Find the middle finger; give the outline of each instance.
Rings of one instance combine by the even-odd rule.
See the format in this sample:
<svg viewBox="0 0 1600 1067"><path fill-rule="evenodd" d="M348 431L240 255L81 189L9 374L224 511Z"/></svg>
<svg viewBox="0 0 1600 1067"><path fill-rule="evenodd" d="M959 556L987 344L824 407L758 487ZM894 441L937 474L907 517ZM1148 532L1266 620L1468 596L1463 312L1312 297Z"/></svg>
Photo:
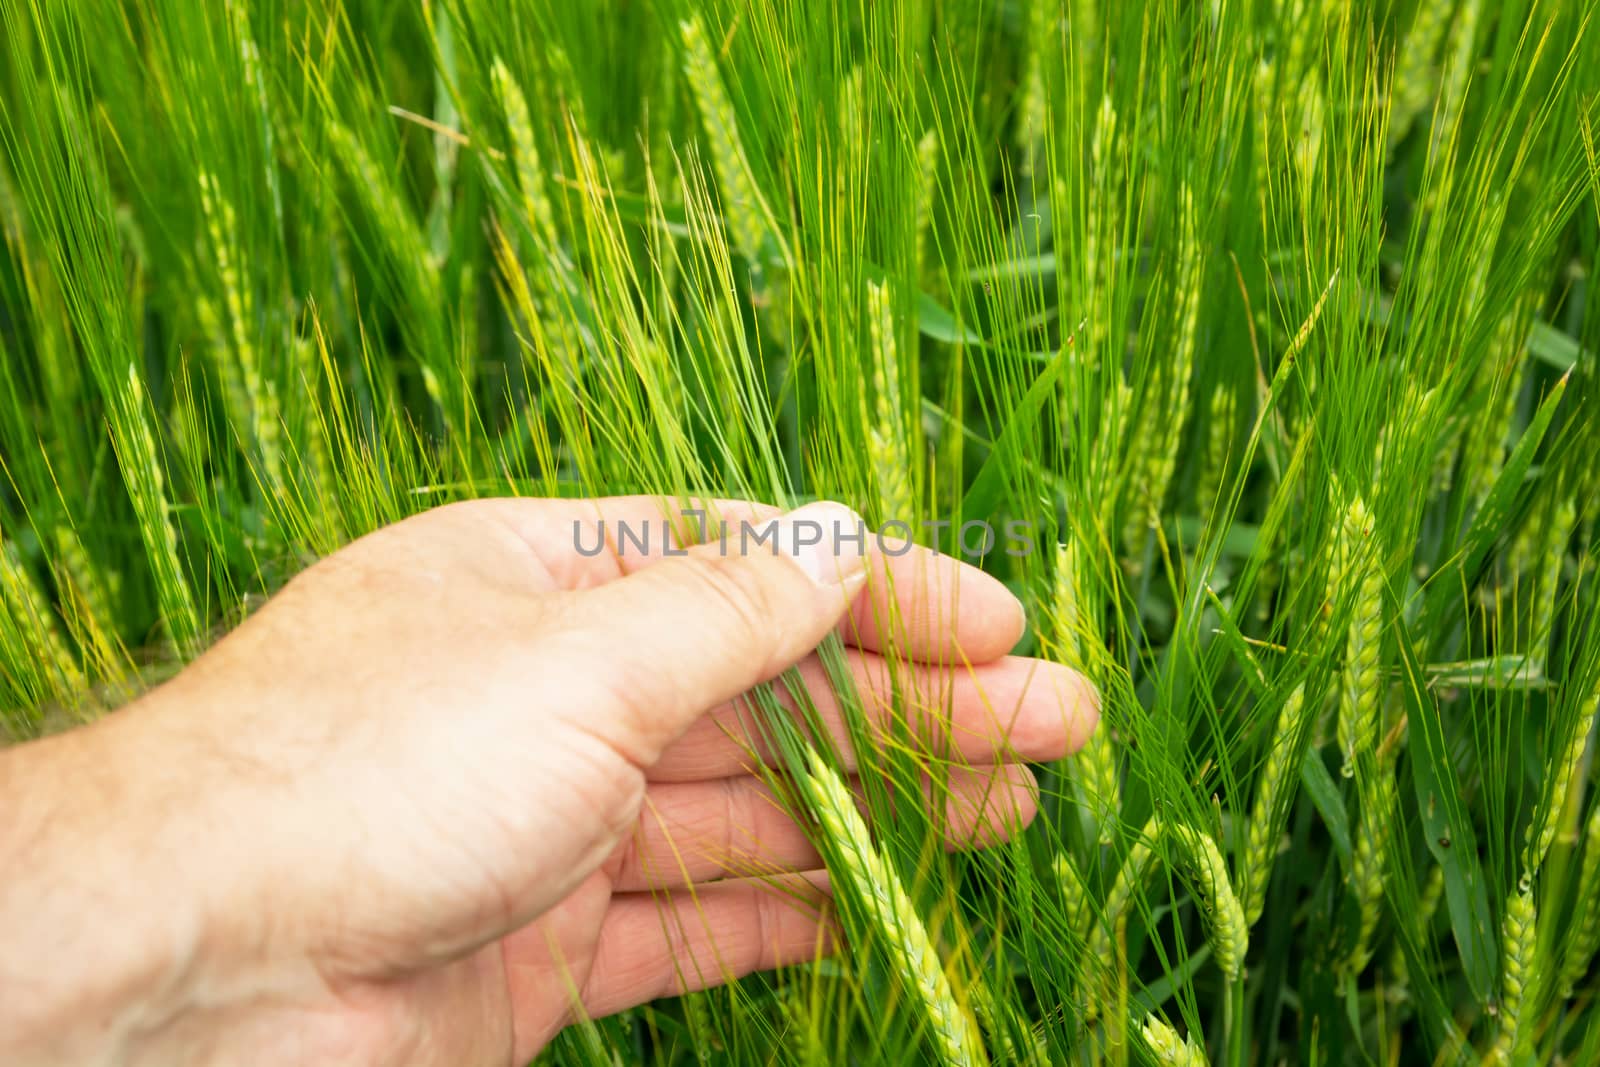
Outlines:
<svg viewBox="0 0 1600 1067"><path fill-rule="evenodd" d="M1048 762L1078 751L1098 722L1098 701L1092 688L1079 674L1061 665L1023 657L1006 657L989 663L951 668L914 664L901 667L892 678L887 660L873 653L845 647L843 659L874 736L887 738L891 725L901 718L931 754L969 764L993 763L1005 759ZM759 725L758 712L744 700L721 706L695 722L648 773L653 782L685 782L730 777L780 762ZM815 653L797 665L805 690L848 770L860 766L850 745L843 711L820 658ZM794 714L797 703L781 681L773 686L779 703Z"/></svg>

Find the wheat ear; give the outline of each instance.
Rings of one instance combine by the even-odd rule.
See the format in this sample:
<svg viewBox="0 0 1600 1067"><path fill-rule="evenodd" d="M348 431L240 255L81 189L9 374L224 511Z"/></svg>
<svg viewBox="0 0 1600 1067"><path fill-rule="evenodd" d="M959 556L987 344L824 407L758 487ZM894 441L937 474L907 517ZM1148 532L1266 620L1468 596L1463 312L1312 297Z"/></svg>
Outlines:
<svg viewBox="0 0 1600 1067"><path fill-rule="evenodd" d="M1159 1067L1209 1067L1209 1061L1202 1047L1195 1042L1192 1037L1180 1038L1175 1029L1153 1014L1146 1017L1140 1033Z"/></svg>
<svg viewBox="0 0 1600 1067"><path fill-rule="evenodd" d="M917 176L915 210L916 235L915 240L917 273L919 277L927 268L927 244L931 226L935 193L938 182L938 172L941 150L938 128L929 129L917 143Z"/></svg>
<svg viewBox="0 0 1600 1067"><path fill-rule="evenodd" d="M1208 402L1206 421L1205 448L1198 488L1203 504L1210 504L1210 496L1220 494L1224 486L1233 434L1236 411L1235 393L1225 383L1219 382L1214 386Z"/></svg>
<svg viewBox="0 0 1600 1067"><path fill-rule="evenodd" d="M262 467L262 474L267 487L275 493L284 488L283 458L277 397L271 382L263 377L260 358L251 334L251 324L255 322L252 294L244 282L237 258L238 226L233 206L210 171L202 170L198 178L202 211L206 221L228 314L229 336L238 374L248 404L239 425L249 427Z"/></svg>
<svg viewBox="0 0 1600 1067"><path fill-rule="evenodd" d="M1147 388L1130 455L1134 457L1128 510L1122 532L1123 544L1136 552L1146 531L1154 525L1172 480L1189 401L1204 265L1196 204L1191 188L1185 183L1178 190L1178 218L1179 222L1177 268L1172 279L1172 297L1177 325L1171 357L1151 383L1162 386L1160 404L1154 403L1151 388Z"/></svg>
<svg viewBox="0 0 1600 1067"><path fill-rule="evenodd" d="M1117 111L1110 95L1103 93L1091 137L1090 168L1091 187L1089 197L1087 227L1082 259L1086 297L1085 308L1090 317L1090 334L1087 340L1085 362L1092 369L1108 346L1111 315L1109 306L1111 285L1115 272L1116 241L1122 224L1118 188L1113 171L1121 158ZM1057 203L1066 203L1065 193L1055 197Z"/></svg>
<svg viewBox="0 0 1600 1067"><path fill-rule="evenodd" d="M1019 1063L1031 1067L1050 1067L1051 1061L1048 1048L1042 1037L1008 1008L997 1001L985 982L977 981L968 986L969 999L983 1027L988 1030L998 1048L998 1060L1003 1063ZM1012 1037L1013 1025L1025 1032L1028 1038L1026 1046L1019 1049Z"/></svg>
<svg viewBox="0 0 1600 1067"><path fill-rule="evenodd" d="M72 705L81 700L89 687L76 659L69 650L57 624L57 618L48 601L23 564L20 554L12 542L0 536L0 608L4 608L23 639L23 652L40 664L42 674L53 675L55 683L55 696L64 703Z"/></svg>
<svg viewBox="0 0 1600 1067"><path fill-rule="evenodd" d="M1531 886L1520 890L1508 901L1502 927L1502 945L1503 959L1501 992L1498 1009L1499 1029L1490 1054L1495 1063L1509 1064L1516 1058L1527 1036L1523 1027L1526 994L1536 979L1536 912Z"/></svg>
<svg viewBox="0 0 1600 1067"><path fill-rule="evenodd" d="M975 1022L960 1005L924 925L895 871L874 846L867 826L840 777L813 752L808 752L808 771L802 782L824 832L837 849L844 869L832 873L847 880L865 903L875 927L893 956L896 969L924 1007L944 1062L957 1067L987 1062Z"/></svg>
<svg viewBox="0 0 1600 1067"><path fill-rule="evenodd" d="M1069 929L1078 937L1082 937L1084 932L1084 921L1089 916L1087 886L1070 854L1063 852L1054 856L1053 865L1055 875L1062 894L1065 918Z"/></svg>
<svg viewBox="0 0 1600 1067"><path fill-rule="evenodd" d="M1357 900L1359 915L1356 941L1345 962L1349 972L1360 972L1370 958L1370 943L1380 917L1384 893L1386 854L1394 822L1396 801L1393 771L1386 766L1378 769L1370 781L1363 784L1360 821L1349 876L1351 890Z"/></svg>
<svg viewBox="0 0 1600 1067"><path fill-rule="evenodd" d="M1575 912L1572 927L1574 933L1565 946L1559 984L1563 997L1570 997L1578 981L1586 973L1600 943L1600 805L1596 805L1587 821L1584 834L1583 855L1577 887Z"/></svg>
<svg viewBox="0 0 1600 1067"><path fill-rule="evenodd" d="M1099 914L1092 922L1086 957L1091 968L1109 967L1113 958L1113 938L1120 945L1120 934L1125 925L1127 910L1134 893L1143 882L1147 870L1154 856L1151 846L1161 831L1160 821L1153 818L1148 821L1131 846L1104 900ZM1086 1014L1091 1017L1095 1014L1097 997L1091 992L1087 999Z"/></svg>
<svg viewBox="0 0 1600 1067"><path fill-rule="evenodd" d="M873 358L874 416L868 434L868 450L879 491L881 518L885 521L911 523L914 514L915 492L912 480L911 457L900 399L900 381L893 309L887 283L867 282L866 299L871 353Z"/></svg>
<svg viewBox="0 0 1600 1067"><path fill-rule="evenodd" d="M1433 68L1435 59L1446 29L1453 5L1451 0L1424 0L1418 8L1397 55L1398 63L1391 90L1389 141L1391 148L1405 137L1418 115L1429 102L1437 88L1439 80Z"/></svg>
<svg viewBox="0 0 1600 1067"><path fill-rule="evenodd" d="M101 575L86 547L71 526L63 524L55 526L54 533L58 579L69 593L62 599L72 601L77 614L85 616L96 630L111 625L113 597L116 587L114 574L109 582L103 582Z"/></svg>
<svg viewBox="0 0 1600 1067"><path fill-rule="evenodd" d="M701 21L696 17L679 23L679 28L685 50L684 69L699 107L703 126L710 148L712 164L720 184L729 233L735 249L750 262L759 262L769 235L774 236L771 213L758 189L741 140L734 109L729 99Z"/></svg>
<svg viewBox="0 0 1600 1067"><path fill-rule="evenodd" d="M1248 942L1248 927L1242 907L1230 883L1225 862L1215 841L1210 835L1186 826L1171 823L1166 830L1168 838L1178 845L1187 864L1194 873L1212 944L1218 963L1229 979L1236 979L1241 975Z"/></svg>
<svg viewBox="0 0 1600 1067"><path fill-rule="evenodd" d="M1052 54L1053 39L1050 30L1049 10L1054 6L1053 0L1033 0L1028 4L1027 41L1015 143L1026 174L1033 175L1045 136L1049 112L1045 59Z"/></svg>
<svg viewBox="0 0 1600 1067"><path fill-rule="evenodd" d="M559 247L559 237L552 203L547 192L545 169L534 136L529 108L523 91L502 61L496 57L491 67L491 82L502 109L511 137L512 159L521 196L522 212L536 239L548 251ZM535 279L547 294L552 290L544 271L535 271Z"/></svg>
<svg viewBox="0 0 1600 1067"><path fill-rule="evenodd" d="M1087 585L1080 544L1075 534L1068 532L1068 540L1058 545L1051 601L1051 619L1062 663L1092 679L1093 671L1086 650L1100 642L1095 612L1084 596ZM1073 759L1079 788L1101 844L1109 844L1113 838L1120 806L1120 785L1118 755L1109 731L1103 723Z"/></svg>
<svg viewBox="0 0 1600 1067"><path fill-rule="evenodd" d="M1541 636L1548 642L1553 641L1554 631L1553 625L1561 576L1572 531L1577 521L1576 501L1571 494L1565 494L1553 505L1540 549L1534 587L1529 601L1534 608L1528 636L1530 641L1537 641Z"/></svg>
<svg viewBox="0 0 1600 1067"><path fill-rule="evenodd" d="M1373 519L1360 495L1354 496L1346 512L1342 537L1345 562L1342 577L1356 587L1356 601L1348 635L1338 718L1338 739L1343 758L1342 775L1353 777L1357 755L1374 751L1379 734L1380 674L1380 641L1382 626L1382 574L1366 549L1373 530Z"/></svg>
<svg viewBox="0 0 1600 1067"><path fill-rule="evenodd" d="M1250 817L1246 842L1242 903L1247 924L1254 925L1261 915L1278 843L1278 808L1289 773L1305 716L1304 684L1292 690L1279 713L1270 748Z"/></svg>
<svg viewBox="0 0 1600 1067"><path fill-rule="evenodd" d="M1420 895L1415 915L1414 926L1419 943L1426 943L1428 932L1443 896L1444 889L1443 870L1441 866L1435 865L1430 868L1428 878ZM1393 984L1397 987L1404 987L1408 981L1407 963L1402 944L1396 939L1388 962Z"/></svg>
<svg viewBox="0 0 1600 1067"><path fill-rule="evenodd" d="M198 653L203 628L190 586L182 568L177 530L171 519L164 472L150 420L153 416L137 365L131 360L127 367L126 390L117 392L112 402L120 408L118 420L128 433L112 435L156 582L159 606L176 648L186 656Z"/></svg>
<svg viewBox="0 0 1600 1067"><path fill-rule="evenodd" d="M1561 812L1566 803L1572 780L1586 748L1600 705L1600 684L1587 696L1555 762L1553 772L1544 774L1544 786L1536 818L1529 826L1523 856L1524 880L1532 881L1556 836Z"/></svg>

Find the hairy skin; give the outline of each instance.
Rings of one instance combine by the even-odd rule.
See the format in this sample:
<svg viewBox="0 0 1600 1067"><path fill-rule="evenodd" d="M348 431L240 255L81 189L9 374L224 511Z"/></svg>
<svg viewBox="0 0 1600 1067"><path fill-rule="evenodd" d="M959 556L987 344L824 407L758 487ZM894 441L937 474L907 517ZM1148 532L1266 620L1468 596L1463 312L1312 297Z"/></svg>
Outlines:
<svg viewBox="0 0 1600 1067"><path fill-rule="evenodd" d="M880 721L901 713L965 764L948 796L952 848L986 845L1013 832L1034 813L1031 775L1018 761L1057 759L1079 746L1097 721L1092 691L1067 669L1005 654L1021 634L1021 607L997 581L921 549L893 559L826 550L806 561L764 551L726 556L707 546L670 558L575 552L572 523L659 517L660 501L622 497L605 501L482 501L441 508L370 535L312 567L176 678L96 725L0 753L0 924L0 1061L11 1063L220 1063L511 1064L526 1061L567 1023L825 953L830 943L826 877L810 841L761 785L739 695L797 663L824 718L845 734L813 648L832 630L845 636L855 681ZM909 712L890 709L883 648L891 612L926 692L949 696ZM724 502L723 514L769 520L774 509ZM803 511L829 523L849 513Z"/></svg>

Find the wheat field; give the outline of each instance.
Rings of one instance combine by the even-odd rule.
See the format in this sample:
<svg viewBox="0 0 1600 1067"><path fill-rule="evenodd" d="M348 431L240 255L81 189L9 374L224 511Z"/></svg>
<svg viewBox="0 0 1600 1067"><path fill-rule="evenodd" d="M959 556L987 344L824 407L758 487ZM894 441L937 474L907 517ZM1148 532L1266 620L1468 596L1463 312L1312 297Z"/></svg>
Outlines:
<svg viewBox="0 0 1600 1067"><path fill-rule="evenodd" d="M835 957L570 1027L540 1058L551 1064L1600 1063L1600 801L1589 743L1600 695L1600 608L1594 568L1600 475L1600 301L1591 293L1600 241L1600 6L1592 0L1150 0L517 0L79 0L0 0L0 733L20 740L102 716L173 673L315 559L381 524L453 499L502 495L834 498L997 574L1028 604L1026 652L1078 667L1104 695L1103 729L1080 755L1038 769L1043 811L1026 834L993 851L946 854L935 817L842 798L832 754L812 750L766 692L751 701L784 745L786 794L828 860L847 943ZM865 778L941 786L952 766L910 731L857 754ZM1012 552L974 541L973 529L1019 530ZM906 708L938 708L939 694L901 692ZM838 673L846 713L864 714Z"/></svg>

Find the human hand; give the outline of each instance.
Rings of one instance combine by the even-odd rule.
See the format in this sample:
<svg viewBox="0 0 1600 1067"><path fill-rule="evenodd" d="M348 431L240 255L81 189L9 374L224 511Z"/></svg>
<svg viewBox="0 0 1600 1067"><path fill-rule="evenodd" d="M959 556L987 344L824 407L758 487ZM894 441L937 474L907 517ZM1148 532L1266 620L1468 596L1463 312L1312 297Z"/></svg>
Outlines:
<svg viewBox="0 0 1600 1067"><path fill-rule="evenodd" d="M826 889L817 853L754 773L767 754L747 732L739 695L795 663L847 759L844 727L814 647L837 627L859 692L878 723L908 712L889 706L886 618L899 617L896 645L917 662L914 691L945 697L912 724L961 763L946 797L952 848L997 841L1033 816L1033 780L1019 760L1055 760L1080 746L1096 719L1091 690L1064 667L1005 655L1023 632L1021 605L992 577L919 548L894 558L824 545L805 560L711 543L680 556L578 552L601 521L663 529L659 500L620 497L603 501L491 500L447 506L376 532L315 565L170 683L93 727L0 754L0 797L22 798L16 830L0 837L0 866L14 858L56 878L11 880L0 891L0 916L30 915L51 963L30 972L27 935L0 956L0 1025L0 1052L10 1039L17 1062L523 1063L568 1022L813 957L827 945ZM854 527L855 516L835 505L812 505L787 520ZM722 504L728 523L772 518L774 509Z"/></svg>

